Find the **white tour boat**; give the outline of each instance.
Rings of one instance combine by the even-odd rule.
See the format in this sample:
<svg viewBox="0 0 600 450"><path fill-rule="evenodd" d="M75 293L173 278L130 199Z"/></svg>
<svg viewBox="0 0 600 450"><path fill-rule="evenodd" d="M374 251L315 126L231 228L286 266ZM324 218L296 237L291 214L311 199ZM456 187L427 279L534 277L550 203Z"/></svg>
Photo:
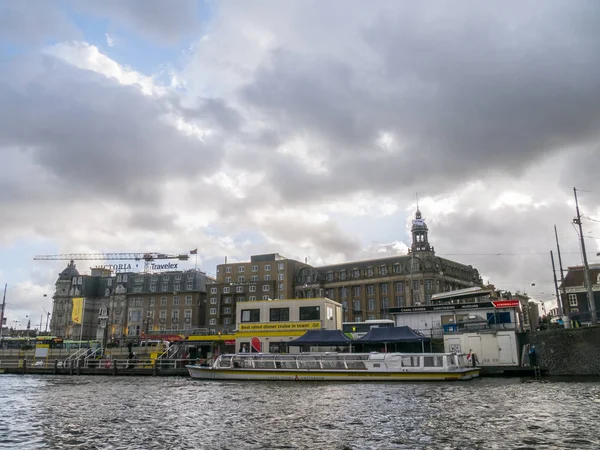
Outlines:
<svg viewBox="0 0 600 450"><path fill-rule="evenodd" d="M416 381L427 380L432 381L469 380L479 376L480 369L469 364L463 354L447 353L420 353L416 354L388 353L310 353L296 354L237 353L220 355L211 366L199 365L190 365L186 366L192 378L215 380L273 380L322 381L326 380L339 381Z"/></svg>

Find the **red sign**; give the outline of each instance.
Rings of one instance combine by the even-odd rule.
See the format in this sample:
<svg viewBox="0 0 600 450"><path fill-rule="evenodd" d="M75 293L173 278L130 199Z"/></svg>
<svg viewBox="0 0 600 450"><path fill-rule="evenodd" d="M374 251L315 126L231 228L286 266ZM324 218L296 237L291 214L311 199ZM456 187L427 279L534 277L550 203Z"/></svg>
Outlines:
<svg viewBox="0 0 600 450"><path fill-rule="evenodd" d="M223 341L225 345L235 345L236 341L234 340L225 340Z"/></svg>
<svg viewBox="0 0 600 450"><path fill-rule="evenodd" d="M251 343L252 351L260 353L261 351L261 342L259 338L258 337L254 337L251 339Z"/></svg>
<svg viewBox="0 0 600 450"><path fill-rule="evenodd" d="M501 301L493 301L492 304L493 304L495 308L510 308L519 307L520 303L518 300L503 300Z"/></svg>

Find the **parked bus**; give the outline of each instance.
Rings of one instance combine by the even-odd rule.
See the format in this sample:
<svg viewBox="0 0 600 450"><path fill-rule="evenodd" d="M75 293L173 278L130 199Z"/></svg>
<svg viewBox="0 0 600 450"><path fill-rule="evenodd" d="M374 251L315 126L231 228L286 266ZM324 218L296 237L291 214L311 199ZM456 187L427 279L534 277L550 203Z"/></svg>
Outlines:
<svg viewBox="0 0 600 450"><path fill-rule="evenodd" d="M374 320L368 320L364 322L344 322L342 325L342 332L352 339L357 339L365 335L371 328L382 327L394 327L396 323L392 320L388 319L378 319Z"/></svg>

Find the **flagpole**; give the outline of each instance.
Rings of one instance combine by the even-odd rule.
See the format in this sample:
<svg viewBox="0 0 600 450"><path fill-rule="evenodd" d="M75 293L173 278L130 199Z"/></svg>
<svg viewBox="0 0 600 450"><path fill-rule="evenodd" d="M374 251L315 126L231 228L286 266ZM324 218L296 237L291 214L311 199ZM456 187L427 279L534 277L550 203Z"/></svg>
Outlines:
<svg viewBox="0 0 600 450"><path fill-rule="evenodd" d="M195 270L197 270L197 265L198 253L196 248L195 261Z"/></svg>

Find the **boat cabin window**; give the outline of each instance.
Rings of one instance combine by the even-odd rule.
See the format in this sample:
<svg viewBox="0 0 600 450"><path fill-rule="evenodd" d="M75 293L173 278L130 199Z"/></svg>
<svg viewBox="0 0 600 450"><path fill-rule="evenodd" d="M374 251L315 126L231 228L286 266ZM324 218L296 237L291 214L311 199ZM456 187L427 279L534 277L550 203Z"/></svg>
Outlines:
<svg viewBox="0 0 600 450"><path fill-rule="evenodd" d="M443 356L425 356L424 359L424 367L443 367Z"/></svg>
<svg viewBox="0 0 600 450"><path fill-rule="evenodd" d="M419 367L420 365L420 358L417 356L405 356L407 357L402 357L401 362L401 366L404 367Z"/></svg>
<svg viewBox="0 0 600 450"><path fill-rule="evenodd" d="M340 370L346 368L344 363L345 355L324 355L321 362L323 369L329 369Z"/></svg>
<svg viewBox="0 0 600 450"><path fill-rule="evenodd" d="M364 355L367 357L363 357L363 355L353 355L353 356L346 359L346 365L348 369L353 369L366 370L365 362L364 362L367 358L368 360L368 355Z"/></svg>
<svg viewBox="0 0 600 450"><path fill-rule="evenodd" d="M319 369L321 368L320 361L314 356L299 356L297 361L298 363L298 368L305 369Z"/></svg>
<svg viewBox="0 0 600 450"><path fill-rule="evenodd" d="M270 356L265 356L255 357L254 360L254 367L258 369L272 369L276 367L275 364L275 356L268 355Z"/></svg>
<svg viewBox="0 0 600 450"><path fill-rule="evenodd" d="M447 360L447 365L448 367L455 366L456 364L452 355L448 355L446 356Z"/></svg>
<svg viewBox="0 0 600 450"><path fill-rule="evenodd" d="M221 357L219 363L219 367L222 368L228 368L232 366L232 358L230 357Z"/></svg>

